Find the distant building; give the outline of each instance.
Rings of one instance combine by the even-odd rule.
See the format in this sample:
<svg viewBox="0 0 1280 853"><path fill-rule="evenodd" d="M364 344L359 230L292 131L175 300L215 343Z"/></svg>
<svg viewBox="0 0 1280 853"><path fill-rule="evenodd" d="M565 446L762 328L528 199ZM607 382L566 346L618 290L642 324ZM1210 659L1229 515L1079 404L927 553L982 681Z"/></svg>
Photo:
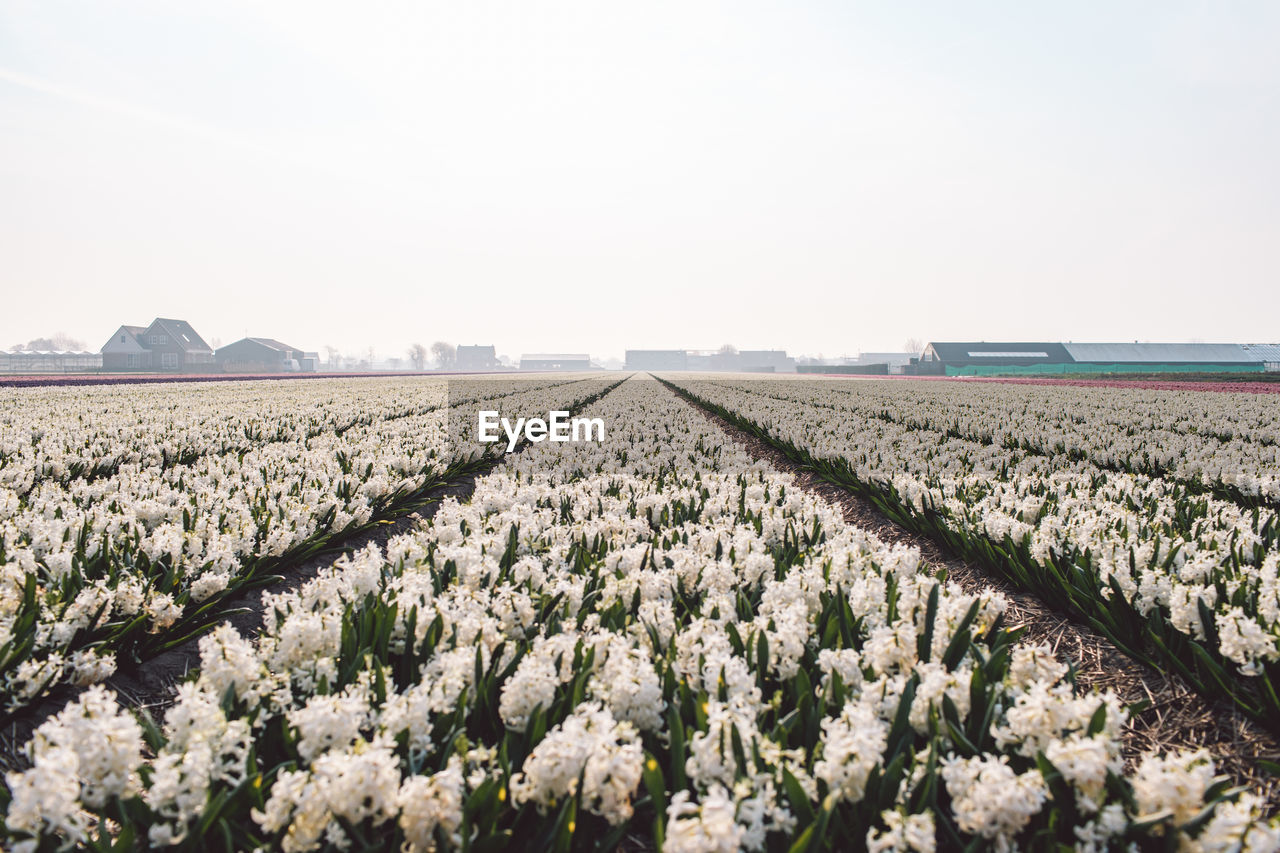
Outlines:
<svg viewBox="0 0 1280 853"><path fill-rule="evenodd" d="M318 364L318 353L306 352L269 338L248 337L217 349L215 356L216 364L220 372L241 373L315 372Z"/></svg>
<svg viewBox="0 0 1280 853"><path fill-rule="evenodd" d="M1180 343L1069 343L1046 342L930 342L921 357L918 372L952 375L1066 374L1137 373L1263 372L1270 357L1280 359L1280 347L1259 345Z"/></svg>
<svg viewBox="0 0 1280 853"><path fill-rule="evenodd" d="M841 360L843 365L858 367L877 367L884 366L884 374L900 374L905 372L907 367L915 360L919 359L920 353L902 352L862 352L855 358ZM864 373L868 371L857 371Z"/></svg>
<svg viewBox="0 0 1280 853"><path fill-rule="evenodd" d="M909 364L913 358L919 358L920 353L902 352L861 352L856 358L845 362L852 364L884 364L901 366Z"/></svg>
<svg viewBox="0 0 1280 853"><path fill-rule="evenodd" d="M520 357L520 371L582 371L594 369L587 354L527 354Z"/></svg>
<svg viewBox="0 0 1280 853"><path fill-rule="evenodd" d="M859 364L855 363L835 364L818 362L797 365L797 372L803 374L885 376L890 375L890 365L883 363L871 363Z"/></svg>
<svg viewBox="0 0 1280 853"><path fill-rule="evenodd" d="M1262 359L1266 372L1280 372L1280 344L1245 344L1241 346L1250 356Z"/></svg>
<svg viewBox="0 0 1280 853"><path fill-rule="evenodd" d="M495 369L500 366L498 360L495 346L491 345L484 346L480 345L469 346L460 344L456 349L455 367L460 370L486 370Z"/></svg>
<svg viewBox="0 0 1280 853"><path fill-rule="evenodd" d="M683 371L688 369L688 362L686 350L625 350L625 369L629 370L676 371Z"/></svg>
<svg viewBox="0 0 1280 853"><path fill-rule="evenodd" d="M794 358L789 357L785 351L779 350L742 350L737 353L736 360L736 366L730 366L726 369L734 369L746 372L795 372L796 367Z"/></svg>
<svg viewBox="0 0 1280 853"><path fill-rule="evenodd" d="M686 362L688 371L712 371L727 369L721 366L720 357L716 352L698 351L691 350L686 352Z"/></svg>
<svg viewBox="0 0 1280 853"><path fill-rule="evenodd" d="M796 361L781 350L704 351L694 350L626 350L626 367L630 370L673 370L729 372L796 372Z"/></svg>
<svg viewBox="0 0 1280 853"><path fill-rule="evenodd" d="M102 368L109 371L129 370L175 372L207 372L213 370L215 365L212 349L185 320L157 318L147 327L122 325L101 348Z"/></svg>
<svg viewBox="0 0 1280 853"><path fill-rule="evenodd" d="M35 373L69 373L99 371L102 367L103 357L100 353L81 351L47 351L25 350L6 351L0 350L0 373L20 374Z"/></svg>

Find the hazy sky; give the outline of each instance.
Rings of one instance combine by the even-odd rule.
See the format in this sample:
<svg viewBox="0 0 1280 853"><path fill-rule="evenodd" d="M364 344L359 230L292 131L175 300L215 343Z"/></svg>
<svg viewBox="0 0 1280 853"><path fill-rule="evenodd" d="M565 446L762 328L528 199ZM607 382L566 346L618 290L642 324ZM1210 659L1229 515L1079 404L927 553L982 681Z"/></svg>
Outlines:
<svg viewBox="0 0 1280 853"><path fill-rule="evenodd" d="M273 336L307 349L401 355L410 342L496 343L499 352L576 351L619 356L626 347L765 347L832 355L899 348L904 339L1278 340L1280 332L1280 3L1078 3L580 2L345 3L0 1L0 347L63 329L98 349L118 324L181 316L209 339Z"/></svg>

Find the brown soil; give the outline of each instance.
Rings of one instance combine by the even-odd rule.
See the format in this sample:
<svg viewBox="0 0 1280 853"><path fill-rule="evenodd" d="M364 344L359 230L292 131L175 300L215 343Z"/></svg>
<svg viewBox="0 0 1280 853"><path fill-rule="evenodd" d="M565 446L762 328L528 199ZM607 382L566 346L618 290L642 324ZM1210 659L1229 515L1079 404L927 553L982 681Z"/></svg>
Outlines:
<svg viewBox="0 0 1280 853"><path fill-rule="evenodd" d="M971 592L987 587L998 589L1008 598L1007 620L1012 626L1023 628L1026 642L1047 642L1059 657L1074 667L1076 684L1085 689L1111 690L1126 704L1146 703L1148 707L1134 714L1123 739L1126 764L1131 768L1146 751L1205 748L1213 757L1219 772L1229 775L1235 784L1248 786L1265 799L1269 813L1280 809L1280 780L1258 767L1258 760L1280 761L1280 740L1225 702L1211 702L1173 675L1152 668L1126 655L1100 634L1051 609L1033 595L1018 590L981 567L956 558L928 537L907 531L884 516L869 501L799 465L762 440L745 433L714 414L697 409L749 453L792 475L800 487L839 508L847 522L874 535L887 544L900 543L918 548L925 563L936 569L946 569L947 577Z"/></svg>

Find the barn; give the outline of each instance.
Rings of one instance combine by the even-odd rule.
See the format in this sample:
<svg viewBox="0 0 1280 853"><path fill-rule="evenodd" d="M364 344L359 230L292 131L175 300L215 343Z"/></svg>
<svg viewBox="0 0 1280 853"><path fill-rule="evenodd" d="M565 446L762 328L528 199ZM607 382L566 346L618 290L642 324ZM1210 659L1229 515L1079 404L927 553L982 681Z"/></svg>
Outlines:
<svg viewBox="0 0 1280 853"><path fill-rule="evenodd" d="M1193 343L951 342L930 342L921 356L919 373L960 376L969 375L1152 373L1246 373L1267 371L1271 352L1280 348L1256 345Z"/></svg>
<svg viewBox="0 0 1280 853"><path fill-rule="evenodd" d="M218 349L215 354L215 361L221 372L241 373L312 372L316 370L319 355L299 350L275 339L255 337L247 337Z"/></svg>

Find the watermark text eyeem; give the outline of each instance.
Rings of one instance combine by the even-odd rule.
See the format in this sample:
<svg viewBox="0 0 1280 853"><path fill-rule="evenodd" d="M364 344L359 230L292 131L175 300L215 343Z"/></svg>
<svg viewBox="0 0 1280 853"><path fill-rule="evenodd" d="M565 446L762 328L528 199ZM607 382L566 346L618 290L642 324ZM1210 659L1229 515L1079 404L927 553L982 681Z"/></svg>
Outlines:
<svg viewBox="0 0 1280 853"><path fill-rule="evenodd" d="M548 411L548 418L517 418L513 424L507 417L500 418L498 411L479 411L478 416L478 441L491 443L500 441L499 427L505 433L508 453L514 449L522 433L529 442L537 443L548 439L553 442L603 441L605 436L605 427L603 418L569 417L569 411Z"/></svg>

